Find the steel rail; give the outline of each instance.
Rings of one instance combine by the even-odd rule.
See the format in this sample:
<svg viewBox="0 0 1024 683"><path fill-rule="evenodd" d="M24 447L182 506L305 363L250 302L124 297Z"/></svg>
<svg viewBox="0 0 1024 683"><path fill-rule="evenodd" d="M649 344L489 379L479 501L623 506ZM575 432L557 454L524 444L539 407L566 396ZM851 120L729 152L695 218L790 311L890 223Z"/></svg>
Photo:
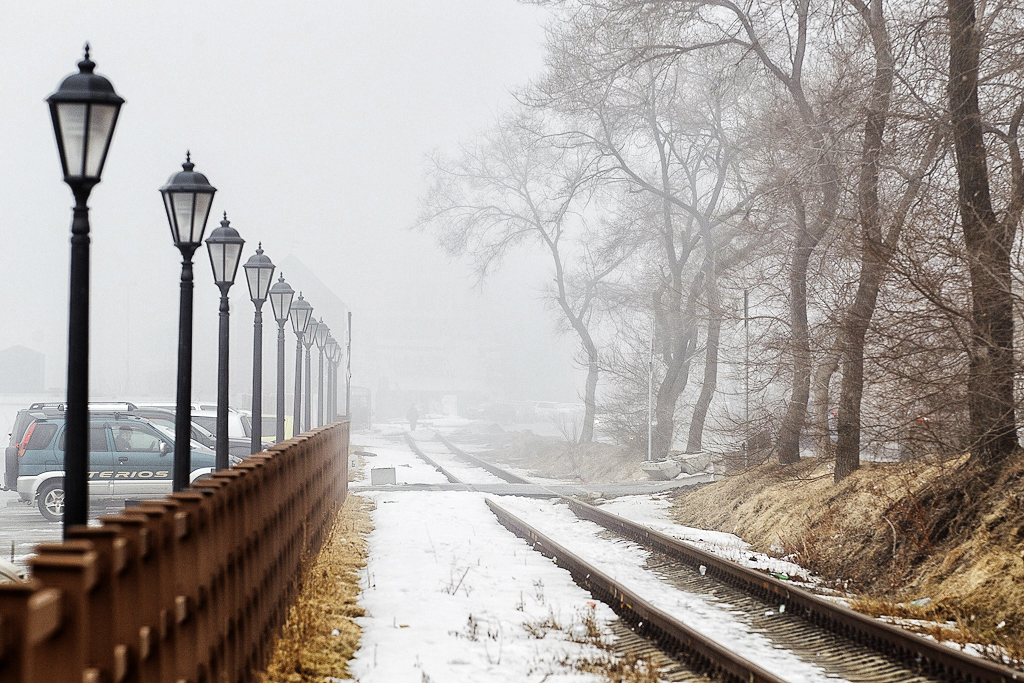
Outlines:
<svg viewBox="0 0 1024 683"><path fill-rule="evenodd" d="M642 545L694 566L705 565L707 574L767 601L778 601L785 605L786 612L797 614L816 626L826 629L885 655L913 665L926 673L950 680L968 683L1007 683L1024 680L1024 674L998 664L962 653L892 625L884 623L757 571L739 565L689 544L575 499L563 498L575 515L599 524Z"/></svg>
<svg viewBox="0 0 1024 683"><path fill-rule="evenodd" d="M439 440L456 456L472 464L485 470L509 483L524 484L532 484L536 483L525 478L507 471L480 458L472 455L460 449L440 433L435 431L435 437Z"/></svg>
<svg viewBox="0 0 1024 683"><path fill-rule="evenodd" d="M404 436L407 443L416 455L437 471L441 473L448 479L450 483L468 485L423 452L413 438L409 433L405 433Z"/></svg>
<svg viewBox="0 0 1024 683"><path fill-rule="evenodd" d="M550 539L488 498L486 503L502 525L531 544L537 550L570 572L577 583L607 604L623 619L633 624L640 633L658 642L667 652L676 653L695 670L723 680L747 683L786 683L782 679L734 653L659 609L568 550Z"/></svg>

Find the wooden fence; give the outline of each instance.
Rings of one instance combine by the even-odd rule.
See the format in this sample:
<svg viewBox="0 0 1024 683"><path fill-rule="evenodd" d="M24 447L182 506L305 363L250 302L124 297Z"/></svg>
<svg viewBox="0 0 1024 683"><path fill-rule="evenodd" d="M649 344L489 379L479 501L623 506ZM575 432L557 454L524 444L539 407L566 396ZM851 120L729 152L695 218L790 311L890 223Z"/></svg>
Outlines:
<svg viewBox="0 0 1024 683"><path fill-rule="evenodd" d="M349 423L338 423L317 429L277 445L229 469L194 483L191 489L102 518L102 526L78 527L64 543L40 545L31 561L31 580L24 584L0 584L0 683L233 683L251 680L265 667L295 594L303 558L316 555L347 490Z"/></svg>

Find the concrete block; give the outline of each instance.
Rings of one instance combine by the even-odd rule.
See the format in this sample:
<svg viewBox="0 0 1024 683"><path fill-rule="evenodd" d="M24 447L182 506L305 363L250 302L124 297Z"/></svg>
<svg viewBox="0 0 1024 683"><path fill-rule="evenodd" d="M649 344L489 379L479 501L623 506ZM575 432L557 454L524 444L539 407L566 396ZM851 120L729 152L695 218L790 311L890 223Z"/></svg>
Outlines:
<svg viewBox="0 0 1024 683"><path fill-rule="evenodd" d="M377 486L380 485L392 485L396 484L396 477L395 468L392 467L388 468L371 468L371 485Z"/></svg>

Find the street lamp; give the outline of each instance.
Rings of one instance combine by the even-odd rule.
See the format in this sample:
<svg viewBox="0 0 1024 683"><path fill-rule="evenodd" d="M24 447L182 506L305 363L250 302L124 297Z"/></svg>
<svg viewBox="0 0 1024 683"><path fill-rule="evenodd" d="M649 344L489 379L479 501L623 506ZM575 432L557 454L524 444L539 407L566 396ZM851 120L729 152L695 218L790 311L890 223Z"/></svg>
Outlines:
<svg viewBox="0 0 1024 683"><path fill-rule="evenodd" d="M318 394L317 425L321 427L324 423L324 398L325 394L324 377L325 346L326 340L329 334L329 327L325 325L322 318L321 318L316 330L315 339L316 344L319 350L319 371Z"/></svg>
<svg viewBox="0 0 1024 683"><path fill-rule="evenodd" d="M235 229L231 227L225 213L220 226L214 230L206 241L212 267L214 280L220 291L218 363L218 390L216 428L216 470L227 469L229 460L228 422L227 417L229 386L228 360L229 352L229 305L228 292L234 281L241 256L244 241Z"/></svg>
<svg viewBox="0 0 1024 683"><path fill-rule="evenodd" d="M347 317L347 337L345 355L346 368L345 375L346 394L345 407L345 414L346 420L351 420L351 408L350 404L351 392L351 351L352 329L352 314L349 310Z"/></svg>
<svg viewBox="0 0 1024 683"><path fill-rule="evenodd" d="M192 364L193 282L193 254L201 245L215 190L203 174L195 172L188 152L182 171L172 175L166 186L160 188L174 243L182 255L182 267L180 287L179 328L175 428L175 446L173 466L173 491L186 489L190 483L191 397Z"/></svg>
<svg viewBox="0 0 1024 683"><path fill-rule="evenodd" d="M302 369L303 341L313 310L312 306L305 300L300 292L298 300L292 304L289 315L297 339L296 354L293 421L293 437L301 433L302 401Z"/></svg>
<svg viewBox="0 0 1024 683"><path fill-rule="evenodd" d="M285 438L285 371L284 367L285 357L285 325L288 320L294 295L294 291L285 281L282 274L277 282L270 288L269 292L273 313L278 326L277 353L277 368L276 433L276 442L281 443Z"/></svg>
<svg viewBox="0 0 1024 683"><path fill-rule="evenodd" d="M308 431L311 427L312 418L311 403L312 396L311 391L311 347L314 342L317 328L319 324L315 319L310 319L303 337L303 341L306 351L305 376L305 414L303 423L304 427L304 431Z"/></svg>
<svg viewBox="0 0 1024 683"><path fill-rule="evenodd" d="M83 60L78 63L79 73L67 76L47 99L55 134L64 180L69 185L75 200L72 225L70 277L66 433L63 529L66 537L69 527L86 524L88 515L88 406L90 231L87 202L92 189L99 182L120 108L124 101L106 78L94 73L95 63L90 60L88 43Z"/></svg>
<svg viewBox="0 0 1024 683"><path fill-rule="evenodd" d="M260 242L256 252L244 265L250 296L255 308L253 352L253 375L251 437L251 453L257 453L263 450L262 439L262 307L267 297L275 267L269 258L263 252Z"/></svg>
<svg viewBox="0 0 1024 683"><path fill-rule="evenodd" d="M336 357L338 349L337 341L333 337L329 335L325 343L326 354L328 365L327 400L326 418L329 423L334 421L336 414L335 400L336 362Z"/></svg>

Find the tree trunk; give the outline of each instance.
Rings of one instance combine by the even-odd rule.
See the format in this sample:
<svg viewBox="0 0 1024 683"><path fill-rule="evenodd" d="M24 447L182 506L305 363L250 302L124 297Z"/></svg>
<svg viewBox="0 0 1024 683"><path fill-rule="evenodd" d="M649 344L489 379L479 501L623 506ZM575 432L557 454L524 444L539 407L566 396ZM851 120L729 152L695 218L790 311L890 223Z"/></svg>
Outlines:
<svg viewBox="0 0 1024 683"><path fill-rule="evenodd" d="M703 381L700 394L694 408L688 433L687 452L693 453L702 451L702 437L707 414L717 388L718 358L722 320L722 314L716 281L716 273L712 272L707 279L707 295L709 314Z"/></svg>
<svg viewBox="0 0 1024 683"><path fill-rule="evenodd" d="M858 185L859 216L862 228L861 263L857 293L842 330L843 368L838 417L838 435L834 479L837 483L859 468L865 337L876 306L878 292L891 256L891 250L883 243L878 189L879 165L893 82L893 60L883 13L882 0L873 0L860 11L871 33L875 62L875 73L866 115L861 167Z"/></svg>
<svg viewBox="0 0 1024 683"><path fill-rule="evenodd" d="M837 370L841 354L837 343L832 348L828 349L819 363L814 373L812 389L814 408L812 420L815 453L816 457L823 459L834 456L834 449L831 438L831 430L829 424L830 403L829 388L832 377Z"/></svg>
<svg viewBox="0 0 1024 683"><path fill-rule="evenodd" d="M949 98L959 189L959 208L971 279L972 306L968 388L969 427L971 440L971 461L985 470L997 466L1017 447L1013 390L1013 324L1010 267L1010 252L1017 221L1004 225L997 220L991 201L983 127L978 100L978 77L981 36L977 27L974 0L948 0L948 17L950 29Z"/></svg>
<svg viewBox="0 0 1024 683"><path fill-rule="evenodd" d="M662 357L665 368L665 376L659 386L655 396L655 423L652 436L652 457L659 459L666 457L670 449L674 433L674 416L679 397L687 386L690 366L696 339L696 300L703 290L704 274L700 271L691 284L685 311L681 308L682 301L675 286L670 294L668 307L656 306L656 317L661 328L666 331L660 337L665 340Z"/></svg>
<svg viewBox="0 0 1024 683"><path fill-rule="evenodd" d="M800 436L805 422L810 392L811 358L807 312L807 271L812 251L818 242L804 226L798 234L790 271L790 302L792 363L793 367L790 401L776 442L776 451L780 464L792 464L800 461L799 446Z"/></svg>
<svg viewBox="0 0 1024 683"><path fill-rule="evenodd" d="M588 357L588 371L586 380L584 401L585 411L581 433L579 439L579 443L591 443L593 440L596 409L596 391L599 374L599 362L597 350L591 340L589 344L585 344Z"/></svg>

